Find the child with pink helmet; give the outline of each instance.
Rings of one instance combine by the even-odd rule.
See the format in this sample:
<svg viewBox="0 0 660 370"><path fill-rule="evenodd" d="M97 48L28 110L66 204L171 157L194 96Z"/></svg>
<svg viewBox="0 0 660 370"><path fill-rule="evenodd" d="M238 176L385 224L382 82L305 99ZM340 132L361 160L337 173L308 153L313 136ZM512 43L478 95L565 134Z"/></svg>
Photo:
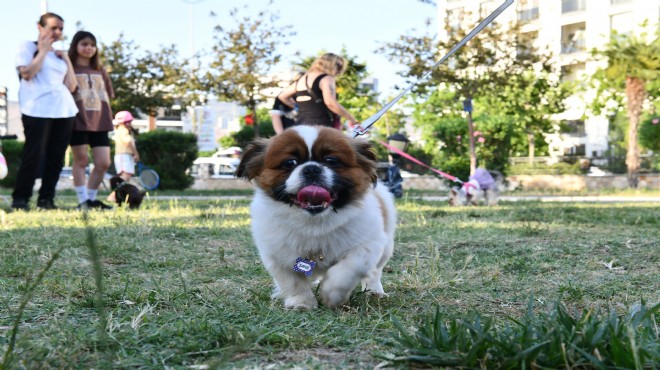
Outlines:
<svg viewBox="0 0 660 370"><path fill-rule="evenodd" d="M114 136L115 146L115 153L114 160L116 172L124 181L128 182L135 172L135 163L139 161L140 157L135 144L135 140L132 133L131 123L134 119L131 113L127 111L119 111L115 116L113 122L115 126L115 132Z"/></svg>

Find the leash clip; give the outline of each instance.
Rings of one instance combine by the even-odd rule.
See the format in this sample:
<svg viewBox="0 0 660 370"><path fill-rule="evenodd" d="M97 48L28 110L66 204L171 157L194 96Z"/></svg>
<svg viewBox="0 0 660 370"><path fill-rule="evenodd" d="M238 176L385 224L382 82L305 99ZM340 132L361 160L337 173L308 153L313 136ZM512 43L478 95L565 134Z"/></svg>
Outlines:
<svg viewBox="0 0 660 370"><path fill-rule="evenodd" d="M367 133L367 129L365 128L361 125L357 125L353 127L352 132L353 133L352 136L354 138L358 136L363 135Z"/></svg>

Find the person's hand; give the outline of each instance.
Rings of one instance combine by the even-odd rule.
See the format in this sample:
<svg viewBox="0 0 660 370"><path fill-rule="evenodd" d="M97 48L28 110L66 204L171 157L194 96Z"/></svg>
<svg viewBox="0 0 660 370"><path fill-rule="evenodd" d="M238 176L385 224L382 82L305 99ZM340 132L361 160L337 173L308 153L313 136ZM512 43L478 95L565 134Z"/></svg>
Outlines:
<svg viewBox="0 0 660 370"><path fill-rule="evenodd" d="M70 61L68 54L68 52L63 50L56 50L55 53L58 58L62 59L67 62Z"/></svg>
<svg viewBox="0 0 660 370"><path fill-rule="evenodd" d="M51 32L45 29L41 29L39 37L37 43L37 47L39 51L46 52L50 51L52 47L54 40L52 37Z"/></svg>
<svg viewBox="0 0 660 370"><path fill-rule="evenodd" d="M353 119L349 119L348 121L347 119L347 125L349 129L353 129L358 123L357 121Z"/></svg>
<svg viewBox="0 0 660 370"><path fill-rule="evenodd" d="M140 161L140 157L138 153L134 153L136 154L133 154L133 158L135 162L139 162Z"/></svg>

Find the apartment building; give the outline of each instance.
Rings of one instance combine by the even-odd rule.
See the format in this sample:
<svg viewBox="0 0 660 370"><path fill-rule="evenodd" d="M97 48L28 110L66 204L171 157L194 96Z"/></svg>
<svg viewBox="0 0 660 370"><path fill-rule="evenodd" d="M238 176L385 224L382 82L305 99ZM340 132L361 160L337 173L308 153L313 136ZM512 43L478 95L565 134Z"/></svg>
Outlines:
<svg viewBox="0 0 660 370"><path fill-rule="evenodd" d="M608 41L613 29L620 33L640 32L643 21L649 21L650 29L654 30L660 18L660 0L518 0L497 18L498 22L522 21L521 39L531 43L539 50L549 50L561 69L561 78L565 81L584 81L604 63L591 60L590 49L603 47ZM562 121L571 129L550 145L564 154L591 157L601 157L608 148L608 133L611 118L605 113L599 116L594 116L586 109L587 103L594 98L593 92L586 92L571 97L567 102L567 110L553 118L559 122ZM503 0L438 0L439 38L447 37L444 25L467 27L473 27L476 15L483 18L503 3Z"/></svg>

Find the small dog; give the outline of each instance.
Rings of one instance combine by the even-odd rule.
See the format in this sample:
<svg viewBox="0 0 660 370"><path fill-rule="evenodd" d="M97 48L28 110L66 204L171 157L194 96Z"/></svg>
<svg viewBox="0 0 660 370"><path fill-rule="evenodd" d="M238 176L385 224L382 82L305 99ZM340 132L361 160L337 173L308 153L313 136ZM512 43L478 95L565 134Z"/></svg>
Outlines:
<svg viewBox="0 0 660 370"><path fill-rule="evenodd" d="M499 192L497 182L489 171L482 168L477 168L474 175L470 176L470 179L459 187L455 186L450 189L449 202L450 206L457 206L478 205L483 202L485 204L491 206L497 205L499 198ZM495 177L500 177L495 171Z"/></svg>
<svg viewBox="0 0 660 370"><path fill-rule="evenodd" d="M247 146L237 170L237 176L254 182L257 188L251 205L252 233L262 261L274 280L275 286L273 298L283 298L285 307L295 309L312 309L319 306L311 285L316 280L320 280L320 295L325 305L332 308L344 303L358 284L362 283L362 289L379 296L385 295L381 281L382 271L393 253L396 216L393 196L384 185L377 183L376 156L367 140L349 138L338 130L326 127L296 126L267 140L256 141Z"/></svg>
<svg viewBox="0 0 660 370"><path fill-rule="evenodd" d="M113 190L108 199L115 202L119 207L124 203L128 203L130 209L136 209L140 206L145 194L144 192L140 192L137 187L124 181L120 176L116 175L110 179L111 190Z"/></svg>

